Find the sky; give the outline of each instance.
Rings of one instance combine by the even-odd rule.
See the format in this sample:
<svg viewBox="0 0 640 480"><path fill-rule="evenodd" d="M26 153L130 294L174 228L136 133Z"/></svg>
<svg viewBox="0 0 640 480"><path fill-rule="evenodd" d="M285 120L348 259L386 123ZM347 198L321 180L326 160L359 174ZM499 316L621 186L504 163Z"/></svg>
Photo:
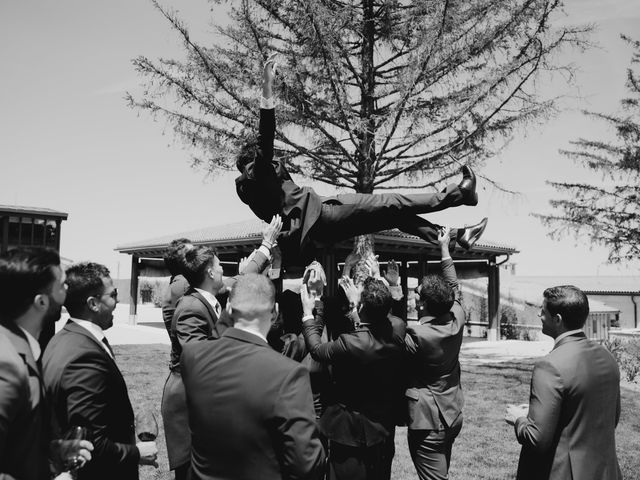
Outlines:
<svg viewBox="0 0 640 480"><path fill-rule="evenodd" d="M179 38L148 0L0 0L0 163L0 204L44 207L67 212L70 218L62 224L61 255L75 261L89 260L107 264L114 278L128 278L131 258L113 251L117 245L252 218L253 214L235 195L233 171L210 179L190 167L190 152L174 137L170 127L126 106L125 92L140 93L142 80L135 71L130 60L141 54L150 58L181 58L184 52ZM558 152L579 137L613 140L613 133L603 124L582 116L580 109L617 113L620 100L625 94L624 82L632 51L619 37L620 32L635 36L640 30L640 3L636 0L567 0L563 22L570 24L595 23L597 28L591 39L599 46L583 54L567 51L559 60L573 62L577 66L576 89L568 89L558 82L536 86L544 93L566 95L555 118L516 132L510 146L478 172L519 193L509 195L479 183L480 204L476 207L460 207L428 216L434 222L456 226L474 223L486 215L490 220L483 239L517 247L520 253L511 257L518 275L638 275L639 265L607 265L607 250L570 237L555 242L531 212L550 212L549 200L558 196L545 180L584 180L598 182L600 178L582 170ZM212 37L209 21L221 17L205 0L164 0L162 5L173 6L201 43ZM299 178L297 183L312 185L322 194L334 193L330 187Z"/></svg>

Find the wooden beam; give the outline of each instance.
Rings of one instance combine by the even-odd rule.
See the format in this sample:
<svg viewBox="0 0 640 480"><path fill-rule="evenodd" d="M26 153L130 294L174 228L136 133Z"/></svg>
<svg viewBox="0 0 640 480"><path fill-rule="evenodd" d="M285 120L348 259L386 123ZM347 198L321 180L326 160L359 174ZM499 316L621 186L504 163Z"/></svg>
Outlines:
<svg viewBox="0 0 640 480"><path fill-rule="evenodd" d="M0 249L0 253L4 253L7 251L8 247L9 222L9 216L7 215L8 216L4 216L1 220L3 224L2 235L2 241Z"/></svg>
<svg viewBox="0 0 640 480"><path fill-rule="evenodd" d="M405 322L407 321L408 299L408 278L409 268L407 258L402 259L400 266L400 277L402 292L404 293L402 302L403 304L402 314L402 318Z"/></svg>
<svg viewBox="0 0 640 480"><path fill-rule="evenodd" d="M129 319L129 323L136 326L137 316L138 288L139 278L139 259L134 255L132 255L130 290L129 300L130 304Z"/></svg>
<svg viewBox="0 0 640 480"><path fill-rule="evenodd" d="M488 267L488 323L487 340L492 341L500 340L500 320L499 316L500 304L500 286L499 267L496 263L496 259L495 256L490 259Z"/></svg>

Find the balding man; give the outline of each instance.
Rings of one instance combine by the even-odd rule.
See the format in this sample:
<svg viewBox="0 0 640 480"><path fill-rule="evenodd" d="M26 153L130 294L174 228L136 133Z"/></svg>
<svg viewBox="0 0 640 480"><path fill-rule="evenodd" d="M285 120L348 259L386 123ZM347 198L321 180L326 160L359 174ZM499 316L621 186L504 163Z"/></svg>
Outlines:
<svg viewBox="0 0 640 480"><path fill-rule="evenodd" d="M275 290L269 279L257 273L239 277L231 292L226 307L234 326L225 331L219 339L185 344L181 359L182 373L187 396L190 429L192 434L191 471L193 480L221 478L277 480L284 479L312 479L321 477L324 463L324 453L316 430L312 396L308 372L303 366L271 349L265 338L276 315Z"/></svg>

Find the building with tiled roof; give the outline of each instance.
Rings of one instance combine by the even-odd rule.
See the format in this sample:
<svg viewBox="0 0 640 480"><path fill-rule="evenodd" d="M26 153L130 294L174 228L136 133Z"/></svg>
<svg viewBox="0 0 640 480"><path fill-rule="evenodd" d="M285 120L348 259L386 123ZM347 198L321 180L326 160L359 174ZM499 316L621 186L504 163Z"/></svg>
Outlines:
<svg viewBox="0 0 640 480"><path fill-rule="evenodd" d="M116 247L117 252L132 255L131 316L135 319L137 298L137 280L138 276L162 274L164 268L161 259L165 250L171 241L178 238L188 238L195 244L211 246L215 248L224 267L226 275L236 275L239 260L248 255L261 244L263 222L257 219L170 234L139 241L125 243ZM488 290L489 318L489 339L498 334L497 317L499 297L499 265L506 262L511 255L518 253L517 248L507 245L481 240L469 251L457 247L451 252L460 278L487 278L489 286ZM375 250L381 264L393 259L400 263L403 291L407 291L407 281L409 277L420 278L427 272L439 267L440 252L437 246L427 244L420 238L395 229L378 232L373 235ZM330 295L337 287L338 266L353 249L353 240L346 240L319 251L319 260L323 265L327 274L327 290Z"/></svg>

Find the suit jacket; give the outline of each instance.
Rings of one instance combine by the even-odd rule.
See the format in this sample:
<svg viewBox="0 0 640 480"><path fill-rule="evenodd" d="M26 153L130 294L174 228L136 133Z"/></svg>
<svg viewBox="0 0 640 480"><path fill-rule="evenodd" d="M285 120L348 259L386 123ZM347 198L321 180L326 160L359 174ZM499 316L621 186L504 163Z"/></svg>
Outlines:
<svg viewBox="0 0 640 480"><path fill-rule="evenodd" d="M94 448L91 461L78 471L78 480L111 480L115 478L126 480L137 480L139 455L136 445L133 411L124 379L117 365L98 340L87 330L70 320L53 338L45 350L43 362L45 384L51 405L53 431L59 436L63 435L71 425L86 426Z"/></svg>
<svg viewBox="0 0 640 480"><path fill-rule="evenodd" d="M50 478L48 463L48 427L45 422L46 408L40 369L37 364L24 333L12 324L0 325L0 480L45 480Z"/></svg>
<svg viewBox="0 0 640 480"><path fill-rule="evenodd" d="M532 374L530 399L528 416L520 418L515 423L516 436L522 447L518 469L517 479L572 480L617 480L622 478L616 455L615 432L620 413L619 369L612 355L602 346L589 340L582 333L562 338L551 352L536 364Z"/></svg>
<svg viewBox="0 0 640 480"><path fill-rule="evenodd" d="M432 430L442 430L452 426L457 417L462 413L464 401L460 379L459 354L462 342L465 315L459 299L457 279L454 264L450 258L442 262L442 269L445 280L457 292L453 307L448 313L435 317L423 317L419 319L418 324L410 330L410 334L417 346L417 350L412 357L409 370L409 387L404 394L407 398L408 424L409 429Z"/></svg>
<svg viewBox="0 0 640 480"><path fill-rule="evenodd" d="M170 360L170 368L179 369L179 361L183 346L189 342L203 340L210 338L218 338L232 323L225 310L221 310L220 319L207 299L191 286L177 302L171 323L170 336L172 346ZM268 258L258 250L245 269L244 274L262 272L268 263ZM231 289L237 277L225 278L225 286L227 290Z"/></svg>
<svg viewBox="0 0 640 480"><path fill-rule="evenodd" d="M255 215L265 221L270 222L273 215L279 214L283 215L284 228L289 230L290 243L297 243L300 247L307 242L309 231L320 215L323 201L310 187L300 187L293 182L285 166L283 161L275 161L273 157L274 151L273 147L275 132L275 109L260 109L259 135L258 139L259 149L254 160L246 165L241 175L236 178L236 190L240 199L251 208ZM291 219L296 219L300 221L298 228L292 225ZM283 244L283 255L288 250ZM286 236L280 242L287 242Z"/></svg>
<svg viewBox="0 0 640 480"><path fill-rule="evenodd" d="M324 460L324 453L317 434L308 371L300 364L273 351L264 340L250 333L230 327L219 339L185 345L181 360L189 414L189 422L192 434L192 476L193 480L229 478L240 480L312 479L321 477Z"/></svg>
<svg viewBox="0 0 640 480"><path fill-rule="evenodd" d="M327 401L328 405L319 422L320 431L331 440L344 445L356 447L369 447L383 442L393 433L397 419L398 405L402 401L405 384L401 374L406 367L406 355L403 343L395 337L390 321L388 338L374 335L367 326L362 326L354 331L342 334L334 341L322 343L321 338L324 325L323 314L323 304L318 304L315 319L304 322L303 331L308 351L314 360L332 366L333 385Z"/></svg>

